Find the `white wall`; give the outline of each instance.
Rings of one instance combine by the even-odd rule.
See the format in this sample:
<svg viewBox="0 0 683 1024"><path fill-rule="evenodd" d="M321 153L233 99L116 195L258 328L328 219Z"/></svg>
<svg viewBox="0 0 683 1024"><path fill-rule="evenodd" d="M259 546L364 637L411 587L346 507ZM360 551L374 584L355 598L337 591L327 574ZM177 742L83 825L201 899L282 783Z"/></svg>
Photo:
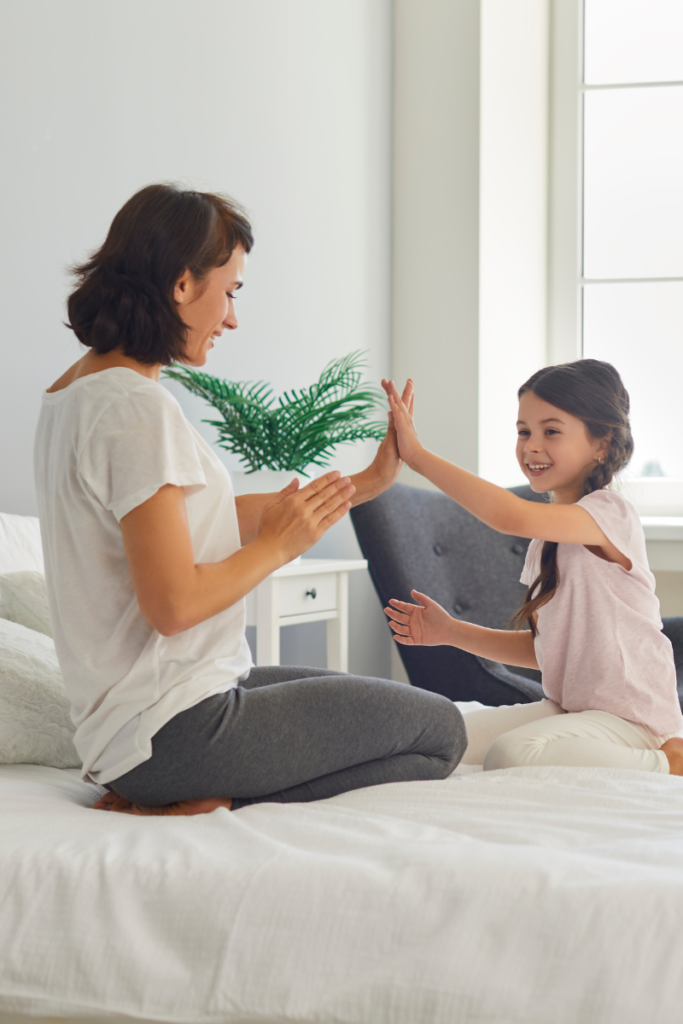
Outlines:
<svg viewBox="0 0 683 1024"><path fill-rule="evenodd" d="M445 457L504 486L524 482L514 456L517 387L546 361L549 0L395 0L394 203L394 372L398 381L413 375L417 390L416 416L422 440ZM423 479L407 473L406 481L428 487Z"/></svg>
<svg viewBox="0 0 683 1024"><path fill-rule="evenodd" d="M478 386L479 134L480 0L395 0L394 197L394 375L399 382L412 375L417 385L416 415L423 443L473 472L477 470ZM423 486L425 480L406 473L406 481Z"/></svg>
<svg viewBox="0 0 683 1024"><path fill-rule="evenodd" d="M479 266L479 475L504 486L526 483L515 456L518 387L546 362L549 20L549 0L481 0L480 244Z"/></svg>
<svg viewBox="0 0 683 1024"><path fill-rule="evenodd" d="M192 187L226 191L246 205L253 219L257 241L237 307L241 329L220 341L206 369L234 379L268 378L278 390L310 384L328 360L357 348L367 349L374 379L390 371L390 288L391 0L193 0L117 0L116 5L80 0L24 0L4 7L0 69L1 120L4 158L0 173L0 269L4 292L0 421L1 437L0 510L35 515L31 450L41 391L80 355L78 344L62 323L69 282L64 268L100 243L116 210L140 185L159 180L181 181ZM352 587L352 669L380 675L388 672L388 643L381 613L367 577ZM357 551L350 524L345 523L323 542L323 550L345 555ZM368 452L353 450L341 454L337 464L343 471L360 468ZM199 402L183 392L178 395L195 423L206 413Z"/></svg>
<svg viewBox="0 0 683 1024"><path fill-rule="evenodd" d="M582 168L582 105L578 87L581 77L583 0L551 0L550 11L549 169L548 304L548 361L552 364L580 359L582 352L581 299L579 281L582 273L581 232L582 211L581 192Z"/></svg>

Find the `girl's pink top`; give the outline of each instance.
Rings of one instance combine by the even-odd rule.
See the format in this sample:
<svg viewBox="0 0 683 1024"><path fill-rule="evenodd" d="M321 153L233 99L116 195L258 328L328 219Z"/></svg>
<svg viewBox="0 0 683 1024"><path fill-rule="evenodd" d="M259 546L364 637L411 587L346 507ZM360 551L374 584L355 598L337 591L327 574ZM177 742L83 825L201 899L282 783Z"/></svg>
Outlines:
<svg viewBox="0 0 683 1024"><path fill-rule="evenodd" d="M677 694L673 651L669 639L663 634L654 576L648 568L644 533L634 505L612 490L599 490L584 497L578 502L595 520L610 542L633 563L630 570L596 556L583 545L558 543L559 586L553 598L539 609L535 651L546 696L568 711L601 710L648 727L657 737L681 731L683 720ZM529 587L539 573L542 541L532 539L520 581Z"/></svg>

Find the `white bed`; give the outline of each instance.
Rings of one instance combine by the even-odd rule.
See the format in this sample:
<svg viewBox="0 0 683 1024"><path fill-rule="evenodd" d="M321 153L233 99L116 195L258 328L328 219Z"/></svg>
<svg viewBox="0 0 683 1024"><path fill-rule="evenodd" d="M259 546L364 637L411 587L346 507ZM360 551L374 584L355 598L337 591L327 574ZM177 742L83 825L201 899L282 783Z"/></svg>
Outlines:
<svg viewBox="0 0 683 1024"><path fill-rule="evenodd" d="M183 819L142 819L90 810L99 788L79 781L77 772L17 764L0 768L0 1013L66 1017L118 1015L177 1022L362 1022L366 1024L512 1024L678 1024L683 1018L683 779L613 770L544 768L455 775L445 782L398 784L368 789L310 805L263 805Z"/></svg>
<svg viewBox="0 0 683 1024"><path fill-rule="evenodd" d="M679 1024L683 1019L683 778L601 769L536 768L487 773L463 768L445 782L396 784L359 791L315 804L257 806L187 818L139 818L91 810L100 788L80 781L78 770L8 762L0 765L0 1024L26 1024L26 1016L99 1019L111 1016L184 1024L595 1024ZM66 698L51 639L37 520L0 514L0 671L0 752L6 761L77 764Z"/></svg>

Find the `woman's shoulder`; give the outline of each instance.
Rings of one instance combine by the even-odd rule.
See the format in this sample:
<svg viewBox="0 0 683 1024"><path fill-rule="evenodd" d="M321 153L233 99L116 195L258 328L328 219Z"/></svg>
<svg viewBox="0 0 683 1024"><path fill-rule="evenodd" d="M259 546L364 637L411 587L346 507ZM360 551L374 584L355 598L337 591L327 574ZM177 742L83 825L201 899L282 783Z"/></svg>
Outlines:
<svg viewBox="0 0 683 1024"><path fill-rule="evenodd" d="M64 389L46 392L43 399L49 404L70 398L82 415L89 408L96 420L107 410L141 409L168 408L180 412L180 407L174 396L160 383L129 368L113 367L77 378Z"/></svg>
<svg viewBox="0 0 683 1024"><path fill-rule="evenodd" d="M184 435L192 430L176 398L161 383L125 367L114 367L80 377L65 389L44 394L43 407L46 412L53 406L49 422L54 422L53 416L58 415L63 427L75 432L76 444L80 456L86 447L107 443L117 436L133 434L154 443L153 438Z"/></svg>

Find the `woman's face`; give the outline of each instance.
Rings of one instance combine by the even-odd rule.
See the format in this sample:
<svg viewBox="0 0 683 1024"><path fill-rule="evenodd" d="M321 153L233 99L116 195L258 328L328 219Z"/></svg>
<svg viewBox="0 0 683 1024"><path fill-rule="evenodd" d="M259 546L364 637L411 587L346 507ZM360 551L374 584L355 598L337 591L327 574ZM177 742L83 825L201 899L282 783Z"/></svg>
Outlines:
<svg viewBox="0 0 683 1024"><path fill-rule="evenodd" d="M203 280L197 281L187 269L174 287L174 297L180 315L188 329L183 363L196 367L205 365L209 350L214 347L214 340L222 334L225 329L234 330L238 325L234 307L234 298L238 289L242 287L246 255L243 247L237 246L226 264L212 269Z"/></svg>

